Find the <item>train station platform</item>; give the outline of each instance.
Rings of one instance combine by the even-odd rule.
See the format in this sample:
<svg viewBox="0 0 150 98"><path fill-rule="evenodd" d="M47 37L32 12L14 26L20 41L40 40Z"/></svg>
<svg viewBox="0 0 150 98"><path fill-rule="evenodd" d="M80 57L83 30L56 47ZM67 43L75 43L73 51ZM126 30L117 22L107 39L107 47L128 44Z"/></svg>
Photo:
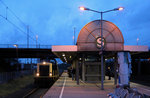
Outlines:
<svg viewBox="0 0 150 98"><path fill-rule="evenodd" d="M80 85L78 85L77 86L76 81L72 81L72 78L69 78L67 73L63 73L62 75L54 84L47 92L43 97L44 98L107 98L107 94L109 93L113 93L115 88L113 80L114 79L108 80L106 76L106 78L104 82L104 90L101 90L100 85L100 83L85 83L81 81L80 80ZM150 95L150 87L148 87L138 84L135 83L131 83L131 87L136 87L140 93L144 93L145 94Z"/></svg>

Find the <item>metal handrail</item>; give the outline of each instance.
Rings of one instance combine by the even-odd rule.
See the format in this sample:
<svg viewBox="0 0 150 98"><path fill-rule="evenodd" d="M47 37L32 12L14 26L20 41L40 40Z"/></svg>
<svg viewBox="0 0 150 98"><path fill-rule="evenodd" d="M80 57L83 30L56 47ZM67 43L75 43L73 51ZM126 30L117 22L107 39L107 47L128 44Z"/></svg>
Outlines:
<svg viewBox="0 0 150 98"><path fill-rule="evenodd" d="M14 45L17 45L17 48L35 48L46 49L51 49L51 46L53 45L39 45L31 44L28 46L25 44L0 44L0 48L16 48Z"/></svg>

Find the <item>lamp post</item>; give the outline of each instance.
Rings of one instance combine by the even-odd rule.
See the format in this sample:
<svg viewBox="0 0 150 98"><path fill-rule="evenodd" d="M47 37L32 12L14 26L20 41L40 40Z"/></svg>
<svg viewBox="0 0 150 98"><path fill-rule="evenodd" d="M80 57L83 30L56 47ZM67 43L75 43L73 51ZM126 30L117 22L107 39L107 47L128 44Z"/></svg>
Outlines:
<svg viewBox="0 0 150 98"><path fill-rule="evenodd" d="M103 47L104 42L103 33L103 21L102 23L103 17L103 13L111 12L112 11L123 10L124 8L123 7L115 8L111 10L103 11L98 11L91 9L83 7L79 7L81 11L82 10L85 10L94 12L99 13L100 13L101 17L101 22L100 29L101 27L100 36L99 38L98 36L98 40L96 39L98 41L100 41L101 47L100 46L101 52L101 90L104 90L103 82L104 80L104 72L103 67L104 69L103 60L103 53L104 45Z"/></svg>
<svg viewBox="0 0 150 98"><path fill-rule="evenodd" d="M16 44L12 46L16 47L16 51L17 59L17 73L19 71L19 67L18 60L18 45Z"/></svg>
<svg viewBox="0 0 150 98"><path fill-rule="evenodd" d="M75 46L75 32L76 28L74 26L74 37L73 35L74 44Z"/></svg>
<svg viewBox="0 0 150 98"><path fill-rule="evenodd" d="M139 37L138 39L137 37L137 47L138 45Z"/></svg>
<svg viewBox="0 0 150 98"><path fill-rule="evenodd" d="M37 44L38 39L38 35L36 35L36 49L38 47Z"/></svg>

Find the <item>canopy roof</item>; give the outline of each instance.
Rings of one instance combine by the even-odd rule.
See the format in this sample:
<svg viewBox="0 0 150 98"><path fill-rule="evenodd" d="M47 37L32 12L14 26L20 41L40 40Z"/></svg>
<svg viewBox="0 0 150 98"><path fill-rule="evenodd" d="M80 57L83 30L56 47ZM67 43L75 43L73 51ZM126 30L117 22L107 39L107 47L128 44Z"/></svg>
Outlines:
<svg viewBox="0 0 150 98"><path fill-rule="evenodd" d="M101 50L97 48L96 39L101 36L101 20L96 20L92 21L85 25L81 30L78 36L77 42L78 50L79 51L97 51ZM103 37L105 40L104 50L107 51L121 51L123 50L124 42L123 36L121 32L117 26L111 22L104 20L102 20L103 26L102 24L103 32Z"/></svg>
<svg viewBox="0 0 150 98"><path fill-rule="evenodd" d="M100 38L101 32L101 20L97 20L90 22L83 27L80 32L78 36L77 43L77 45L73 45L69 46L70 45L64 46L59 45L55 46L52 46L52 52L63 61L69 63L71 63L74 59L77 55L78 56L78 58L81 53L85 54L87 53L88 55L90 50L91 52L89 53L95 54L93 53L98 54L100 50L97 46L96 40L98 39L96 38ZM123 36L121 32L117 26L111 22L104 20L102 20L103 26L103 36L105 40L105 45L104 50L106 54L105 53L105 57L106 55L110 56L114 55L113 51L129 51L133 53L148 52L148 46L124 46L124 41Z"/></svg>

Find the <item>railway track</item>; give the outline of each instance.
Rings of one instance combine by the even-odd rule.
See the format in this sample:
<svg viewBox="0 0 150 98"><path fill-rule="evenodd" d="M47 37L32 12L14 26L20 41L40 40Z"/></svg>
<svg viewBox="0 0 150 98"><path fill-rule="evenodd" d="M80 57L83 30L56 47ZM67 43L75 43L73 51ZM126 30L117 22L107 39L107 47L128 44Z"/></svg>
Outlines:
<svg viewBox="0 0 150 98"><path fill-rule="evenodd" d="M25 98L42 98L46 92L47 92L49 88L35 88L33 89L28 93L24 96L22 97Z"/></svg>

